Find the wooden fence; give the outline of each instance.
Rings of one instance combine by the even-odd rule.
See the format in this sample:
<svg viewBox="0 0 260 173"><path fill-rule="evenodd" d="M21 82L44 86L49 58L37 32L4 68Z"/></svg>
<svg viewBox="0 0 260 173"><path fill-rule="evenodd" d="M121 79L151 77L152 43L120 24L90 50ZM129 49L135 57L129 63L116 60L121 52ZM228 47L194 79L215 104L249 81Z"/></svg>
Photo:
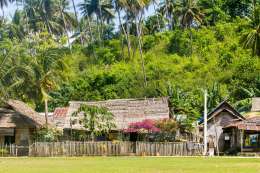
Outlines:
<svg viewBox="0 0 260 173"><path fill-rule="evenodd" d="M203 150L203 146L201 144L189 142L182 142L178 143L170 142L113 142L77 142L70 141L66 142L55 142L51 143L47 142L37 142L33 144L29 147L29 156L51 157L56 156L127 156L131 155L144 156L182 156L201 155Z"/></svg>
<svg viewBox="0 0 260 173"><path fill-rule="evenodd" d="M28 156L29 152L29 146L20 146L13 144L9 145L0 145L0 157L7 157L22 156Z"/></svg>

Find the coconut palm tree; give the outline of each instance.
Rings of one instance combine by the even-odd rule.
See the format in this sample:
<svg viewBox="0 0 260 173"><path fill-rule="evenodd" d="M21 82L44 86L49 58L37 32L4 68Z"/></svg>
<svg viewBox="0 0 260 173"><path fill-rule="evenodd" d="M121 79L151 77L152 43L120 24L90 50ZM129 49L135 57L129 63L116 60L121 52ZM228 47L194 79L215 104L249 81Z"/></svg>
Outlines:
<svg viewBox="0 0 260 173"><path fill-rule="evenodd" d="M121 30L121 32L122 30L127 42L128 57L130 60L131 56L131 41L129 36L129 32L126 28L122 21L121 12L122 11L124 10L126 12L125 8L126 9L128 5L127 2L127 0L116 0L114 1L115 7L115 9L117 13L119 18L119 22Z"/></svg>
<svg viewBox="0 0 260 173"><path fill-rule="evenodd" d="M114 16L112 2L111 0L84 0L84 2L79 4L79 8L83 16L89 20L94 17L95 17L97 23L99 35L100 38L99 39L101 42L101 37L103 37L103 26L105 22L109 23L112 19Z"/></svg>
<svg viewBox="0 0 260 173"><path fill-rule="evenodd" d="M81 27L78 16L78 14L76 9L76 5L74 0L72 0L72 2L74 13L76 20L79 34L80 36L80 41L82 46L83 44L83 39L81 35L82 30Z"/></svg>
<svg viewBox="0 0 260 173"><path fill-rule="evenodd" d="M245 40L242 42L244 42L243 44L244 48L248 48L252 49L252 55L255 55L260 56L260 25L259 25L254 28L253 28L249 31L247 33L243 40Z"/></svg>
<svg viewBox="0 0 260 173"><path fill-rule="evenodd" d="M250 28L247 32L242 38L243 46L245 48L250 48L252 50L252 54L253 56L255 55L260 56L260 7L256 7L254 10L254 11L250 20Z"/></svg>
<svg viewBox="0 0 260 173"><path fill-rule="evenodd" d="M33 73L32 74L33 87L37 95L35 96L40 100L44 101L45 109L45 114L46 124L48 124L48 102L51 97L49 96L49 92L57 87L57 83L62 80L63 80L61 75L59 74L62 74L66 68L66 64L62 61L61 57L62 55L60 51L56 49L52 49L48 50L45 50L38 54L40 55L34 57L34 58L30 64Z"/></svg>
<svg viewBox="0 0 260 173"><path fill-rule="evenodd" d="M159 9L158 9L160 14L166 18L168 22L168 29L171 30L179 24L178 20L180 13L180 4L179 0L165 0L161 2L160 5Z"/></svg>
<svg viewBox="0 0 260 173"><path fill-rule="evenodd" d="M191 52L190 54L194 53L193 52L193 38L191 28L192 25L197 26L201 24L202 23L202 19L204 15L203 14L200 10L195 0L182 0L181 7L182 5L181 14L181 25L183 29L189 29L190 35L190 42L191 49L190 47Z"/></svg>
<svg viewBox="0 0 260 173"><path fill-rule="evenodd" d="M182 0L181 6L182 6L181 12L182 14L181 20L181 24L183 28L190 28L194 23L194 25L198 25L202 23L203 13L202 13L197 5L195 0Z"/></svg>
<svg viewBox="0 0 260 173"><path fill-rule="evenodd" d="M145 69L145 65L142 48L142 26L141 26L143 21L143 17L145 8L146 8L150 5L151 1L152 0L128 0L126 6L128 14L129 13L133 15L131 16L134 16L135 23L136 29L136 34L138 38L138 44L142 67L143 74L144 78L144 86L147 86L147 79Z"/></svg>

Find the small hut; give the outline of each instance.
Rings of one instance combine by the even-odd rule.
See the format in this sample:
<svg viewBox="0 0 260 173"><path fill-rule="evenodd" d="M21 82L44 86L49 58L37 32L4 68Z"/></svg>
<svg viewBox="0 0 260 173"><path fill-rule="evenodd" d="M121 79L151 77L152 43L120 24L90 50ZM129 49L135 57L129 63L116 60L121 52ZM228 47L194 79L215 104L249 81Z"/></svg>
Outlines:
<svg viewBox="0 0 260 173"><path fill-rule="evenodd" d="M231 142L230 147L233 147L238 148L243 152L260 152L260 98L253 98L252 101L252 106L251 111L244 114L245 120L241 121L235 121L229 124L223 128L225 133L230 134L228 135L237 138L237 141L235 141Z"/></svg>
<svg viewBox="0 0 260 173"><path fill-rule="evenodd" d="M2 107L0 109L0 145L4 144L8 145L13 144L24 146L28 146L32 141L32 135L33 133L36 129L45 125L45 119L23 102L16 100L8 100L8 101L4 103Z"/></svg>
<svg viewBox="0 0 260 173"><path fill-rule="evenodd" d="M243 121L245 118L237 111L226 101L221 102L216 108L209 113L207 117L208 117L207 122L208 120L207 126L207 130L208 136L210 136L214 139L214 143L216 151L220 153L225 151L233 147L232 144L236 144L238 140L237 139L238 137L230 135L230 133L222 129L230 124L230 123ZM203 122L200 127L200 131L202 137L203 135Z"/></svg>

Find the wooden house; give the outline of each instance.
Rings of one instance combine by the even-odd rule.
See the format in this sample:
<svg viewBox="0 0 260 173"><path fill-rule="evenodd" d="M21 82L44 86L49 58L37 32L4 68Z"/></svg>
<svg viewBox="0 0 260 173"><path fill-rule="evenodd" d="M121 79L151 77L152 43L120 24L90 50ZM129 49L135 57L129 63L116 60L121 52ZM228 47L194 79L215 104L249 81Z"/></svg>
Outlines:
<svg viewBox="0 0 260 173"><path fill-rule="evenodd" d="M128 128L130 123L138 122L142 121L146 119L156 120L168 118L170 117L168 102L168 98L164 97L162 98L155 98L133 99L120 99L101 101L84 102L80 101L73 101L69 102L69 107L65 108L58 108L54 111L53 116L53 121L57 127L61 129L65 132L72 129L75 130L84 130L83 124L81 124L80 117L75 117L71 115L83 104L99 106L107 108L114 116L116 127L113 131L120 131Z"/></svg>
<svg viewBox="0 0 260 173"><path fill-rule="evenodd" d="M224 101L221 103L213 110L208 114L207 125L208 140L213 140L216 151L221 152L223 152L233 146L230 145L238 142L238 137L229 135L229 133L227 133L222 129L224 128L230 124L230 123L243 121L245 118L237 111L226 101ZM202 135L203 132L203 123L202 122L200 129Z"/></svg>
<svg viewBox="0 0 260 173"><path fill-rule="evenodd" d="M240 149L241 152L260 152L260 98L253 98L252 101L252 107L250 112L244 114L245 120L241 121L235 121L229 124L225 127L224 128L224 132L229 134L229 136L234 136L238 139L235 141L231 142L231 147L235 147Z"/></svg>
<svg viewBox="0 0 260 173"><path fill-rule="evenodd" d="M32 141L32 136L35 130L38 128L42 127L45 123L45 119L23 102L15 100L10 100L6 102L5 102L1 108L0 109L0 145L3 144L9 145L10 144L14 144L24 146L28 146Z"/></svg>
<svg viewBox="0 0 260 173"><path fill-rule="evenodd" d="M216 151L221 153L226 151L235 150L238 152L260 152L260 98L252 98L252 106L251 111L243 115L243 116L232 107L229 103L225 101L218 105L213 111L208 114L208 125L207 127L208 139L211 140L213 139ZM202 123L200 127L201 135L203 132Z"/></svg>

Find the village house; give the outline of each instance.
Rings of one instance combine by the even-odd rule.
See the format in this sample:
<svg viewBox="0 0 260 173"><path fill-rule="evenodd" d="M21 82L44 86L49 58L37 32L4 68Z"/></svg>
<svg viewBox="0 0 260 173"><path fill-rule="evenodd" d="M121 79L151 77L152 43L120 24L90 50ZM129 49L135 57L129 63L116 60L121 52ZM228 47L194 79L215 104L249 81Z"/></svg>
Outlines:
<svg viewBox="0 0 260 173"><path fill-rule="evenodd" d="M28 151L28 147L33 141L33 135L36 130L41 127L45 125L45 121L44 117L41 116L31 108L24 103L20 101L14 100L8 100L8 101L4 103L0 109L0 146L3 145L9 145L13 144L21 146L28 146L20 149L17 154L22 155L27 155Z"/></svg>
<svg viewBox="0 0 260 173"><path fill-rule="evenodd" d="M65 137L70 135L71 130L79 130L77 131L84 130L83 125L80 120L83 117L76 117L71 115L78 110L81 104L100 106L105 107L114 115L114 117L116 128L111 130L114 132L122 131L128 127L130 123L139 122L148 119L153 120L166 119L170 118L169 108L168 103L168 98L164 97L162 98L156 98L134 99L120 99L101 101L90 102L74 101L69 102L69 106L64 108L56 108L51 119L58 128L63 130Z"/></svg>
<svg viewBox="0 0 260 173"><path fill-rule="evenodd" d="M260 151L260 98L252 98L252 105L251 112L245 113L247 114L242 115L237 111L226 101L224 101L218 105L215 109L208 114L208 118L207 123L208 121L207 129L208 137L208 141L213 140L215 148L216 153L220 153L228 152L232 150L238 152L251 152ZM200 127L201 137L203 134L203 121Z"/></svg>

